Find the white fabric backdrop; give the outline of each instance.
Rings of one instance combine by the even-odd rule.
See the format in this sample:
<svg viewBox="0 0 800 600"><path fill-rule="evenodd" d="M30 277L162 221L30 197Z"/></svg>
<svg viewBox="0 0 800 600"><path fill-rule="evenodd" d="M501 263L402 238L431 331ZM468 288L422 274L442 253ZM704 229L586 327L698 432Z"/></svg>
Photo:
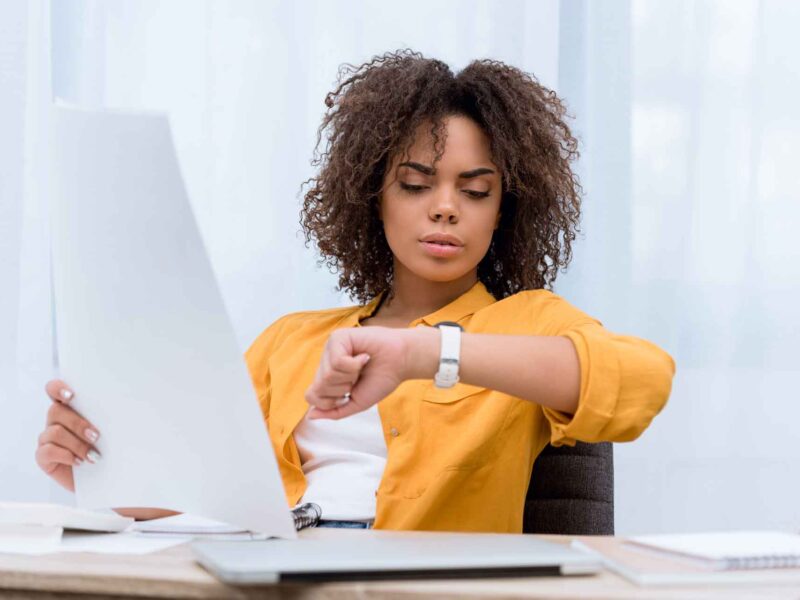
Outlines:
<svg viewBox="0 0 800 600"><path fill-rule="evenodd" d="M42 0L28 2L0 2L0 156L0 412L0 500L31 500L47 498L51 485L35 466L33 457L38 433L42 428L47 403L43 398L43 384L53 373L49 262L49 240L43 191L47 181L46 164L47 109L50 101L49 40L48 5Z"/></svg>
<svg viewBox="0 0 800 600"><path fill-rule="evenodd" d="M497 57L536 73L547 86L557 85L558 2L553 0L529 4L519 0L505 2L501 11L492 1L409 2L390 11L384 3L364 1L324 2L155 0L137 1L63 0L52 3L52 77L55 96L87 107L119 107L169 111L186 183L243 350L267 324L285 312L334 306L348 301L335 291L336 278L316 267L314 251L305 249L299 230L299 185L313 173L309 164L326 93L332 88L339 65L346 62L358 64L388 50L411 47L461 68L473 57ZM0 138L0 156L7 158L14 188L3 191L2 225L16 233L3 239L2 280L10 282L10 291L0 297L0 331L19 332L19 346L9 337L0 338L1 363L10 375L20 374L19 383L3 377L2 406L17 419L0 419L0 499L41 499L48 496L47 480L33 465L33 450L47 405L41 386L53 374L50 339L47 238L38 231L16 236L23 211L33 211L41 202L35 177L23 176L17 166L38 164L33 155L24 160L24 145L39 149L34 134L46 126L40 114L21 121L26 112L45 105L50 92L36 98L24 92L33 80L47 80L46 42L49 2L32 0L29 6L0 3L3 42L11 49L8 67L15 80L8 97L12 137ZM69 496L50 486L50 498L69 502ZM21 243L31 255L20 258ZM28 358L35 369L23 366Z"/></svg>
<svg viewBox="0 0 800 600"><path fill-rule="evenodd" d="M800 217L792 152L799 139L797 106L800 94L799 43L791 30L799 8L787 2L564 1L406 2L392 11L375 2L140 2L72 0L52 3L53 85L58 96L85 105L169 110L187 184L242 347L280 313L347 302L333 290L336 278L314 267L314 256L298 235L298 187L312 172L308 163L325 97L342 62L358 63L386 50L409 46L460 67L473 57L492 56L532 71L567 98L585 146L580 166L586 191L584 230L572 267L556 290L616 331L638 334L664 346L678 361L678 373L670 405L638 443L616 446L618 532L770 526L800 528L798 476L800 464L794 340L798 331L799 248L792 238ZM0 235L0 405L0 499L68 499L37 472L31 456L46 406L40 387L52 374L46 215L42 209L42 144L49 91L47 1L0 4Z"/></svg>
<svg viewBox="0 0 800 600"><path fill-rule="evenodd" d="M677 374L669 405L637 443L616 446L616 520L619 533L765 527L800 529L800 403L798 399L798 349L800 290L800 202L796 158L800 135L800 42L795 31L800 19L800 4L777 0L707 1L642 0L629 3L596 0L562 4L560 88L576 110L585 147L582 169L587 192L585 231L573 268L557 289L614 330L631 332L662 344L677 360Z"/></svg>

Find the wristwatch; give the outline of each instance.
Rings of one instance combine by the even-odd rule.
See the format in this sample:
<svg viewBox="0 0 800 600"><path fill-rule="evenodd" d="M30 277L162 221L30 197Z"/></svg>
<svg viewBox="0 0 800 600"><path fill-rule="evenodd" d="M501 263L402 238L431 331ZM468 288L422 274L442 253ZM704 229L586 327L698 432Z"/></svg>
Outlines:
<svg viewBox="0 0 800 600"><path fill-rule="evenodd" d="M459 380L459 363L462 327L454 322L444 321L434 325L434 327L439 328L441 333L441 345L439 367L438 371L434 377L434 385L439 388L452 388Z"/></svg>

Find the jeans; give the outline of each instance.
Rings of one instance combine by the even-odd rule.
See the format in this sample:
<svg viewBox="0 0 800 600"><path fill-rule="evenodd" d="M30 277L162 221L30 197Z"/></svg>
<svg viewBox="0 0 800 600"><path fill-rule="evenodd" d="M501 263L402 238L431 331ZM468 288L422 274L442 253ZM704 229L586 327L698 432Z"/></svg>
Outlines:
<svg viewBox="0 0 800 600"><path fill-rule="evenodd" d="M372 526L371 522L350 521L336 520L320 520L316 526L318 527L339 528L364 529L370 529Z"/></svg>

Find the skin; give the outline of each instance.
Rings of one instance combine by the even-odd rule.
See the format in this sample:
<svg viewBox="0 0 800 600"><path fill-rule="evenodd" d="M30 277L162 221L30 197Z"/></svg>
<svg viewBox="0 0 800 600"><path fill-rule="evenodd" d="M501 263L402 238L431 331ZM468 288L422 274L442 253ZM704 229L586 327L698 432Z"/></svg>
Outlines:
<svg viewBox="0 0 800 600"><path fill-rule="evenodd" d="M492 235L499 224L502 184L499 169L492 161L487 138L474 122L465 117L452 117L446 121L447 139L442 157L435 167L434 176L421 172L421 168L433 169L434 151L427 124L420 126L407 156L395 156L384 180L379 213L387 240L394 257L394 298L380 307L375 316L367 324L406 327L408 323L449 303L471 288L477 281L477 266L488 250ZM433 257L422 248L419 240L428 233L452 233L463 241L463 250L453 257ZM484 169L491 172L467 178L458 175ZM405 189L409 186L421 188L417 190Z"/></svg>
<svg viewBox="0 0 800 600"><path fill-rule="evenodd" d="M439 367L440 331L429 327L408 328L410 323L447 305L477 283L477 267L488 248L500 218L502 183L500 172L491 157L489 140L476 123L464 116L451 116L445 121L447 137L443 155L433 168L434 149L427 125L419 127L407 156L394 155L384 179L379 212L394 259L393 297L385 301L371 318L361 321L361 327L336 330L330 335L313 382L304 395L311 408L309 418L340 419L364 410L380 401L407 379L432 378ZM553 336L515 336L463 333L459 373L461 382L504 392L572 415L578 407L580 372L577 354L569 338ZM38 465L63 487L74 491L73 468L88 459L99 431L68 405L74 392L60 379L48 382L46 390L53 402L35 455ZM420 239L433 232L454 234L462 243L461 249L452 257L431 256ZM116 512L142 519L176 514L162 509L118 508ZM474 177L460 176L478 169L487 170ZM349 392L352 398L342 405L342 397ZM414 193L408 186L421 188Z"/></svg>

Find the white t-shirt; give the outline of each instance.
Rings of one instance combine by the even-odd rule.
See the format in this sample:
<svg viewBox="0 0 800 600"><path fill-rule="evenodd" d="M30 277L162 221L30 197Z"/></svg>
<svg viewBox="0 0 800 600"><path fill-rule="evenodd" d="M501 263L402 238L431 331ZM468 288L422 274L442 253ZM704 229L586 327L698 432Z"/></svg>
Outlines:
<svg viewBox="0 0 800 600"><path fill-rule="evenodd" d="M371 520L375 518L376 493L385 467L387 452L377 405L373 405L367 410L339 420L304 418L294 431L294 435L308 487L299 503L314 502L322 508L322 519L335 520Z"/></svg>

